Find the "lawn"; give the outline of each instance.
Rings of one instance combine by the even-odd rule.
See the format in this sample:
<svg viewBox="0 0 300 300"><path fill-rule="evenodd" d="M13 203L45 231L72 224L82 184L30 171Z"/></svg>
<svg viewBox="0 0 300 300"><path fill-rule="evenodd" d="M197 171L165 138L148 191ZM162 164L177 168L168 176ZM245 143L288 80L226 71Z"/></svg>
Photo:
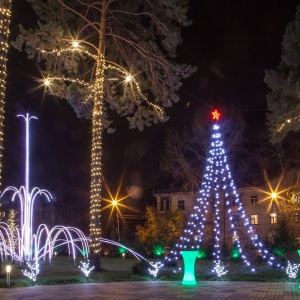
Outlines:
<svg viewBox="0 0 300 300"><path fill-rule="evenodd" d="M212 280L233 281L295 281L287 277L285 270L273 269L267 266L258 265L254 267L257 269L253 272L247 267L241 263L229 261L226 265L228 273L221 278L217 277L212 271L212 261L208 260L197 260L195 269L196 279L198 281ZM87 279L79 268L80 260L77 261L77 266L74 266L73 261L65 256L59 256L54 258L51 265L45 264L40 264L40 272L35 283L37 285L63 284L72 283L82 283L87 282ZM135 259L131 258L110 258L102 257L102 272L91 272L88 281L93 282L132 281L153 280L152 276L141 276L132 274L132 267L134 263L139 262ZM12 264L11 279L10 287L30 286L33 283L21 273L22 267L18 264ZM155 280L182 281L182 270L174 274L174 269L164 267L158 274ZM0 287L7 287L6 281L5 264L2 268L2 273L0 277ZM182 262L180 259L177 266L182 268Z"/></svg>

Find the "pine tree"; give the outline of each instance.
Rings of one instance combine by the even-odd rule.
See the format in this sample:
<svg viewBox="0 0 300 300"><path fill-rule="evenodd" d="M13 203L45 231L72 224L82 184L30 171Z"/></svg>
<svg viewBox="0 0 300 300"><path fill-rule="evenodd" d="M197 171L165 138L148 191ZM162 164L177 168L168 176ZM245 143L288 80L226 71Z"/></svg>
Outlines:
<svg viewBox="0 0 300 300"><path fill-rule="evenodd" d="M130 1L115 1L107 0L97 1L85 0L81 1L65 0L29 0L39 19L36 29L27 29L21 27L20 34L13 45L20 50L25 48L29 58L37 58L47 78L44 83L49 84L48 93L63 99L67 99L74 109L78 116L91 118L92 122L90 223L91 251L97 256L100 252L101 223L102 153L102 132L105 127L112 132L112 121L111 116L113 111L127 118L130 128L137 128L142 131L145 126L168 120L160 103L165 107L170 107L180 99L177 93L181 85L181 79L189 76L195 69L172 62L176 55L176 48L181 42L180 27L189 25L186 15L188 0ZM100 266L96 266L95 270L100 270ZM116 77L123 80L114 81Z"/></svg>
<svg viewBox="0 0 300 300"><path fill-rule="evenodd" d="M300 130L300 124L299 120L300 110L300 83L299 76L300 68L299 64L300 54L300 5L298 5L295 19L287 25L282 44L282 52L281 61L275 69L266 71L266 73L264 81L271 90L267 96L268 108L270 112L267 116L268 118L268 124L272 143L281 142L289 132L294 131L296 132Z"/></svg>
<svg viewBox="0 0 300 300"><path fill-rule="evenodd" d="M244 252L236 231L236 225L243 225L254 246L262 255L263 259L269 259L269 264L273 264L273 256L269 256L269 251L263 248L263 244L255 233L247 217L242 204L239 198L234 181L231 174L225 151L224 144L222 137L222 124L219 120L220 114L216 109L212 114L214 122L212 126L209 154L198 198L183 233L171 254L177 259L183 250L199 250L210 237L206 237L207 229L211 227L213 235L213 246L212 255L214 259L214 269L220 277L223 273L222 261L224 257L222 254L222 246L226 245L225 229L226 229L225 221L230 224L232 235L232 241L235 247L237 247L242 260L249 266L251 265L249 260Z"/></svg>

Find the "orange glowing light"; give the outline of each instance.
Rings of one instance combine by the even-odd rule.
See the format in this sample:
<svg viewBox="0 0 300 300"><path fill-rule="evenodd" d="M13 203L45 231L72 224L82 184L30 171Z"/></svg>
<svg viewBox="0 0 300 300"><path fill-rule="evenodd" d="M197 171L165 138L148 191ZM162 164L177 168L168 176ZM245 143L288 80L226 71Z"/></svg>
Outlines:
<svg viewBox="0 0 300 300"><path fill-rule="evenodd" d="M271 211L271 209L274 204L279 208L282 201L286 201L288 200L287 196L287 192L293 187L291 186L284 188L283 188L281 184L284 177L284 173L281 174L275 187L273 187L270 181L266 172L264 170L263 174L266 182L268 186L268 190L265 190L258 188L258 190L267 196L260 200L262 202L266 201L269 202L268 209L267 207L267 212Z"/></svg>
<svg viewBox="0 0 300 300"><path fill-rule="evenodd" d="M220 115L219 111L215 109L216 110L212 111L212 119L216 121L219 121Z"/></svg>
<svg viewBox="0 0 300 300"><path fill-rule="evenodd" d="M103 200L104 204L101 209L103 211L109 209L109 214L108 219L106 223L106 230L108 225L109 225L114 213L117 213L121 220L122 224L126 227L128 226L126 220L125 221L126 215L124 216L121 210L124 209L127 211L130 211L137 214L140 214L140 211L134 207L126 205L124 201L129 198L133 195L126 193L126 194L122 196L120 195L123 182L125 176L121 176L120 180L117 187L115 194L112 193L103 176L102 178L103 186L106 191L107 195L108 193L108 198L106 198L102 196L100 200Z"/></svg>

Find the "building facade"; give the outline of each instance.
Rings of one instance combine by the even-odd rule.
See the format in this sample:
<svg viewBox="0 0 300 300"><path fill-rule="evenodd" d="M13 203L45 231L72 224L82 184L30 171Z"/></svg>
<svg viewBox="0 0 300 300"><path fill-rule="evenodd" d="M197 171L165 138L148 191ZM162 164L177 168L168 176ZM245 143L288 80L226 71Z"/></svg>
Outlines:
<svg viewBox="0 0 300 300"><path fill-rule="evenodd" d="M279 197L286 197L287 186L291 187L295 185L297 175L295 172L291 172L284 177L278 178L259 186L250 186L237 188L237 193L242 204L246 217L249 221L254 233L259 236L262 240L272 242L274 239L275 230L282 214L277 199ZM242 217L242 211L238 211L238 204L235 199L223 199L221 201L223 209L220 210L221 230L224 240L228 242L233 241L238 238L242 241L246 241L250 238L248 235L248 229L244 224L244 220ZM163 214L173 206L183 210L187 219L193 211L193 207L197 204L198 192L184 192L168 190L160 190L153 192L156 199L157 209L158 213ZM300 227L299 212L296 208L293 212L292 220L294 233L295 238L300 238ZM298 202L298 196L290 197L290 201ZM231 224L235 225L233 230ZM230 214L227 213L230 209Z"/></svg>

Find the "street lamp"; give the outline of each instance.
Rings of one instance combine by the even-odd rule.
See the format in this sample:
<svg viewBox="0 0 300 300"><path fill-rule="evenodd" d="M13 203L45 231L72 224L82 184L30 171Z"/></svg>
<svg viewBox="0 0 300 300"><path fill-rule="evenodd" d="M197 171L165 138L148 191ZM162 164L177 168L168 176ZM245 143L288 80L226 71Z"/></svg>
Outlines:
<svg viewBox="0 0 300 300"><path fill-rule="evenodd" d="M7 265L6 267L7 277L7 286L10 286L10 277L11 269L11 265Z"/></svg>
<svg viewBox="0 0 300 300"><path fill-rule="evenodd" d="M118 241L120 244L120 227L119 218L118 207L117 209L118 203L116 199L115 198L112 202L112 204L116 209L117 213L116 211L117 223L117 229Z"/></svg>

